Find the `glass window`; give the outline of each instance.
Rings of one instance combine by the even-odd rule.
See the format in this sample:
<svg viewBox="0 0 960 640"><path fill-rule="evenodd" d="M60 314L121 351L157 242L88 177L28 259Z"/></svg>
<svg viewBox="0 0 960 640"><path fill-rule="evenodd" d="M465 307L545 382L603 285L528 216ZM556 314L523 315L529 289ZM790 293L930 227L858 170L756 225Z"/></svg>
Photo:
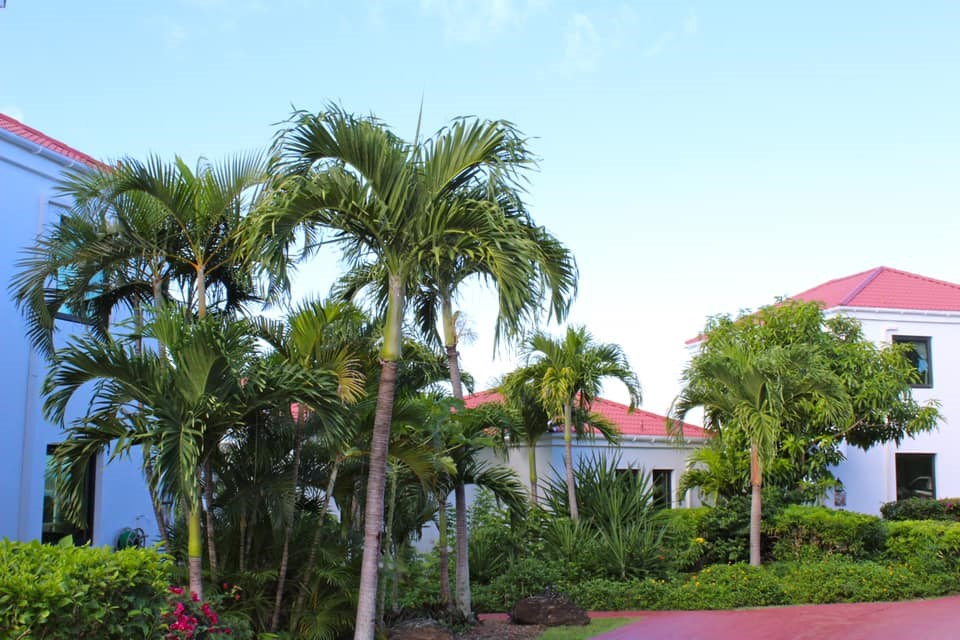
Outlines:
<svg viewBox="0 0 960 640"><path fill-rule="evenodd" d="M936 498L936 492L934 468L934 454L903 454L897 453L896 459L897 499L899 500L916 497Z"/></svg>
<svg viewBox="0 0 960 640"><path fill-rule="evenodd" d="M671 495L671 488L672 470L654 469L651 474L654 508L671 508L672 504Z"/></svg>
<svg viewBox="0 0 960 640"><path fill-rule="evenodd" d="M74 543L79 545L89 542L92 537L93 498L96 464L92 463L89 467L83 492L84 499L81 508L81 519L86 525L80 528L68 520L63 512L63 506L56 493L56 480L51 470L51 461L58 445L48 445L46 458L47 464L47 470L45 475L43 503L43 520L41 540L44 543L56 543L66 536L73 536Z"/></svg>
<svg viewBox="0 0 960 640"><path fill-rule="evenodd" d="M893 336L893 342L896 344L906 344L911 346L912 350L907 355L914 367L918 373L918 377L912 386L922 388L928 388L932 386L931 337L909 336Z"/></svg>

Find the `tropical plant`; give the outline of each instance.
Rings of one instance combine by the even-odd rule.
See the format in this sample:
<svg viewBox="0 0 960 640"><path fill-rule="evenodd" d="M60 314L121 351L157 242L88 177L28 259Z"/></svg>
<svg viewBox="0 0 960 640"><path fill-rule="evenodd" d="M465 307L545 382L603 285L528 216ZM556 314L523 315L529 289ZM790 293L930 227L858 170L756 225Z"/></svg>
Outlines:
<svg viewBox="0 0 960 640"><path fill-rule="evenodd" d="M410 294L422 281L426 266L444 256L467 255L477 245L476 238L502 233L504 217L499 207L465 197L451 200L450 194L493 178L508 184L530 159L514 126L502 121L458 120L429 140L406 143L377 119L356 117L333 105L319 114L296 113L278 138L278 150L287 174L285 197L274 210L262 217L262 229L253 236L273 239L274 266L289 260L289 248L302 236L307 252L317 250L320 239L340 244L348 262L382 271L388 284L383 327L382 360L370 460L364 520L365 538L355 638L371 640L375 631L379 546L384 518L384 494L388 446L398 361L401 357L402 323Z"/></svg>
<svg viewBox="0 0 960 640"><path fill-rule="evenodd" d="M310 370L258 357L252 330L247 323L214 317L192 320L173 309L160 313L144 326L146 336L165 348L162 356L157 352L139 352L127 343L76 336L56 355L43 388L45 413L50 419L63 424L68 403L85 384L94 383L93 399L84 416L66 426L66 441L58 448L54 461L60 490L75 518L79 510L83 479L90 464L104 451L110 451L111 459L127 454L134 446L147 446L157 451L156 466L160 492L180 500L188 514L188 554L191 591L202 597L201 566L201 467L223 440L246 423L254 413L300 401L322 415L329 429L337 428L341 420L337 378L327 370Z"/></svg>
<svg viewBox="0 0 960 640"><path fill-rule="evenodd" d="M675 403L674 414L680 421L695 407L704 407L706 428L721 432L730 431L742 433L750 444L751 517L750 522L750 564L760 566L761 491L764 466L774 459L778 442L786 425L804 407L816 407L822 420L842 425L850 419L849 399L839 380L820 355L799 345L788 347L775 346L758 351L742 341L729 341L704 350L693 359L684 374L685 386Z"/></svg>
<svg viewBox="0 0 960 640"><path fill-rule="evenodd" d="M616 344L595 342L585 327L569 327L563 339L557 340L542 332L535 333L526 343L527 364L512 374L511 384L533 383L537 389L541 403L550 416L563 416L565 453L565 468L569 511L572 521L580 520L575 490L574 468L572 456L572 440L577 413L591 422L605 437L616 439L616 427L590 414L591 403L600 393L603 379L612 378L624 384L630 396L631 412L641 400L639 383L622 349Z"/></svg>

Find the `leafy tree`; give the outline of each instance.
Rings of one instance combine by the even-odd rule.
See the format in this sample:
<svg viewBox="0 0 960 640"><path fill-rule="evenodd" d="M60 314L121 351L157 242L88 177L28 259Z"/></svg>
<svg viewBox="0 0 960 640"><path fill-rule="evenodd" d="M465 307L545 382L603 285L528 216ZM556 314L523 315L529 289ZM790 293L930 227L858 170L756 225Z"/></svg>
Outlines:
<svg viewBox="0 0 960 640"><path fill-rule="evenodd" d="M636 376L631 370L626 356L618 345L606 343L596 343L585 327L570 327L561 341L541 332L535 333L526 344L528 364L513 374L515 383L532 382L537 388L541 403L550 415L563 416L565 453L565 466L570 517L575 522L579 520L572 456L572 437L575 427L575 413L578 409L584 415L589 413L591 403L600 393L604 378L612 378L624 384L630 395L630 411L640 402L640 387ZM606 431L605 436L616 434L615 428Z"/></svg>
<svg viewBox="0 0 960 640"><path fill-rule="evenodd" d="M705 426L720 434L713 451L724 455L726 483L714 482L714 489L731 491L739 474L732 465L744 464L737 443L749 443L749 473L751 492L751 563L759 564L760 486L765 476L801 495L817 496L832 478L828 467L842 459L838 446L844 441L865 449L878 442L895 441L935 427L939 414L934 404L921 406L910 397L911 367L899 346L879 348L865 340L856 321L843 317L825 318L818 304L788 301L733 320L728 317L715 318L707 327L701 350L693 359L684 374L685 385L671 413L679 419L697 405L705 409Z"/></svg>
<svg viewBox="0 0 960 640"><path fill-rule="evenodd" d="M498 207L466 197L450 198L450 193L461 193L462 187L492 179L508 182L530 161L521 139L509 122L460 119L425 141L405 142L375 118L359 118L333 107L317 115L298 113L278 139L278 149L287 170L286 200L262 218L263 228L254 236L274 239L274 265L287 261L288 249L302 236L308 252L317 249L321 240L340 244L347 261L385 274L388 290L383 321L382 361L372 442L364 520L365 538L355 638L371 640L375 633L378 560L383 522L387 455L398 362L401 356L403 321L411 292L422 282L427 265L443 256L467 255L477 244L476 238L500 235L504 230L504 216Z"/></svg>

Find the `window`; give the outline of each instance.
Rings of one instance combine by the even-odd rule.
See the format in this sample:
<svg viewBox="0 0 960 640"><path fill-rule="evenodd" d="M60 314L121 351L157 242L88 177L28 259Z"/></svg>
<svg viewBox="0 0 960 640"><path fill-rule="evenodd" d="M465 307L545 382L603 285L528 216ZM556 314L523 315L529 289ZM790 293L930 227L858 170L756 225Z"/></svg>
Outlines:
<svg viewBox="0 0 960 640"><path fill-rule="evenodd" d="M901 500L914 497L936 498L936 492L934 466L934 454L901 454L897 453L896 461L897 500Z"/></svg>
<svg viewBox="0 0 960 640"><path fill-rule="evenodd" d="M664 508L668 509L672 507L671 492L671 488L672 470L654 469L651 475L654 508Z"/></svg>
<svg viewBox="0 0 960 640"><path fill-rule="evenodd" d="M56 543L66 536L73 536L74 543L79 545L89 542L92 538L93 507L96 464L92 461L89 467L83 492L84 498L81 508L81 519L86 525L82 527L78 527L67 519L63 511L63 506L56 494L56 481L51 469L52 458L58 445L48 445L46 458L47 464L47 471L45 475L43 503L43 519L41 541L45 543Z"/></svg>
<svg viewBox="0 0 960 640"><path fill-rule="evenodd" d="M912 350L907 355L919 375L912 386L919 388L932 388L931 337L911 336L899 336L895 335L893 338L893 344L906 344L911 346Z"/></svg>
<svg viewBox="0 0 960 640"><path fill-rule="evenodd" d="M80 241L69 224L69 212L64 206L51 201L48 205L48 219L52 220L58 218L64 241L70 238L73 245L78 245ZM62 290L76 284L77 274L76 268L71 266L64 266L59 269L51 286L58 290ZM80 310L69 304L63 304L59 309L57 315L58 319L76 322L83 322ZM96 273L86 283L87 289L84 300L91 300L97 293L96 288L103 283L103 273Z"/></svg>

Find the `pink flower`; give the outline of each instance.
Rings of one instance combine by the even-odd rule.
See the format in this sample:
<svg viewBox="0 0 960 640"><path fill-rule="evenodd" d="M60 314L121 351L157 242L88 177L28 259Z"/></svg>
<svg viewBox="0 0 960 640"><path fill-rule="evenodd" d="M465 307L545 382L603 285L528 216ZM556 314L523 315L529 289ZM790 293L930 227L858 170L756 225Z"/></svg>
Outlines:
<svg viewBox="0 0 960 640"><path fill-rule="evenodd" d="M184 593L184 589L182 587L172 586L168 588L170 592L177 595L181 595Z"/></svg>
<svg viewBox="0 0 960 640"><path fill-rule="evenodd" d="M200 600L199 595L195 592L191 592L191 597L194 602L199 602Z"/></svg>

